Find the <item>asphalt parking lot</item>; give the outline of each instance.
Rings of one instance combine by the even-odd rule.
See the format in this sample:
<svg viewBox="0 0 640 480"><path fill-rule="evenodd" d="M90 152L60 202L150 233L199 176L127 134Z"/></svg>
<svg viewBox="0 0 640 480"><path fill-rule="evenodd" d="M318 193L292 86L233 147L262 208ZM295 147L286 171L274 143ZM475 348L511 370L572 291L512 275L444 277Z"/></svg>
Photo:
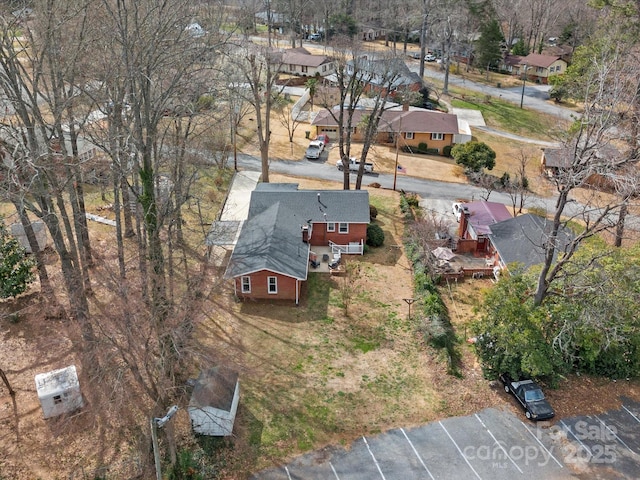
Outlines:
<svg viewBox="0 0 640 480"><path fill-rule="evenodd" d="M301 456L289 464L257 473L251 478L270 480L308 480L319 479L352 480L471 479L512 480L516 478L568 479L573 478L604 478L609 479L640 478L640 404L624 398L622 408L599 415L573 417L549 422L532 423L508 410L487 409L470 416L449 418L411 429L395 429L379 435L359 438L346 448L333 446Z"/></svg>
<svg viewBox="0 0 640 480"><path fill-rule="evenodd" d="M622 397L622 405L620 409L609 411L600 415L579 416L558 420L550 430L550 436L555 438L555 443L559 445L558 450L562 450L564 463L572 467L579 472L588 471L590 478L640 478L640 403Z"/></svg>
<svg viewBox="0 0 640 480"><path fill-rule="evenodd" d="M455 479L466 478L475 479L510 480L514 477L556 479L571 478L571 473L554 453L554 441L545 428L539 428L507 411L488 409L470 416L449 418L411 429L396 429L376 436L362 437L354 442L349 448L331 447L302 456L285 466L264 471L254 475L254 479L281 480L306 479L367 479L398 480L421 479Z"/></svg>

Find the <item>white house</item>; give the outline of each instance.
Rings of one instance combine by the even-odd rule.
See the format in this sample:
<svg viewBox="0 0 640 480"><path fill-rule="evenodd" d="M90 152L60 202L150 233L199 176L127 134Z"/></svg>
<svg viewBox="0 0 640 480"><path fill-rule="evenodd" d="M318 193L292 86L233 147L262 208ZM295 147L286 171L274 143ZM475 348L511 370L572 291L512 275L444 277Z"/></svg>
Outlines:
<svg viewBox="0 0 640 480"><path fill-rule="evenodd" d="M73 365L68 367L36 375L35 380L37 392L41 405L45 419L61 415L65 413L70 413L80 408L84 405L77 375L76 367Z"/></svg>
<svg viewBox="0 0 640 480"><path fill-rule="evenodd" d="M199 434L213 436L228 436L232 434L234 423L239 401L240 388L237 373L227 368L220 366L201 372L196 382L188 407L188 411L194 431Z"/></svg>

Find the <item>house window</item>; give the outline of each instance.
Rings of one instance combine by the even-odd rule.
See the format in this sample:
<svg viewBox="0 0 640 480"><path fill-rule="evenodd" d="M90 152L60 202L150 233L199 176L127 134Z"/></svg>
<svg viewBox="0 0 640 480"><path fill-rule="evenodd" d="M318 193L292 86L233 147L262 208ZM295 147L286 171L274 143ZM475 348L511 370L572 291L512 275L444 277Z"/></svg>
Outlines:
<svg viewBox="0 0 640 480"><path fill-rule="evenodd" d="M345 234L349 233L349 224L347 223L339 223L339 233L341 234Z"/></svg>
<svg viewBox="0 0 640 480"><path fill-rule="evenodd" d="M54 404L61 404L62 402L62 397L59 395L53 396Z"/></svg>
<svg viewBox="0 0 640 480"><path fill-rule="evenodd" d="M442 133L431 133L431 139L434 140L444 140L444 134Z"/></svg>
<svg viewBox="0 0 640 480"><path fill-rule="evenodd" d="M244 276L241 278L241 282L242 286L241 289L242 293L250 293L251 291L251 278L248 276Z"/></svg>
<svg viewBox="0 0 640 480"><path fill-rule="evenodd" d="M301 69L302 67L302 72L304 73L308 73L308 66L302 66Z"/></svg>
<svg viewBox="0 0 640 480"><path fill-rule="evenodd" d="M335 223L327 223L327 232L335 232Z"/></svg>
<svg viewBox="0 0 640 480"><path fill-rule="evenodd" d="M267 277L268 283L268 293L271 294L277 294L277 277L273 276L269 276L271 277Z"/></svg>
<svg viewBox="0 0 640 480"><path fill-rule="evenodd" d="M405 134L405 138L408 139L414 139L414 132L406 132Z"/></svg>

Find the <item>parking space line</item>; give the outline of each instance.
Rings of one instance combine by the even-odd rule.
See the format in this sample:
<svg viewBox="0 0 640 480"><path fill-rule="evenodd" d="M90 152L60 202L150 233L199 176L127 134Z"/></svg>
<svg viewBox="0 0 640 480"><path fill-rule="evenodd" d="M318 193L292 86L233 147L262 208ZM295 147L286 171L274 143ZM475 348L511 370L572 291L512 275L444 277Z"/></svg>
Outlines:
<svg viewBox="0 0 640 480"><path fill-rule="evenodd" d="M623 405L622 408L628 413L639 423L640 423L640 419L638 419L638 417Z"/></svg>
<svg viewBox="0 0 640 480"><path fill-rule="evenodd" d="M334 467L330 461L329 464L331 468L331 469L335 476L337 480L340 480L338 475Z"/></svg>
<svg viewBox="0 0 640 480"><path fill-rule="evenodd" d="M403 428L399 428L405 437L412 449L414 453L432 480L435 480L433 476L427 467L423 460L419 454Z"/></svg>
<svg viewBox="0 0 640 480"><path fill-rule="evenodd" d="M365 437L364 436L362 437L367 448L379 472L383 480L387 480L386 479L382 471L378 462L370 448L368 443Z"/></svg>
<svg viewBox="0 0 640 480"><path fill-rule="evenodd" d="M593 455L589 448L574 434L570 426L566 425L561 419L560 422L564 427L568 433L570 433L581 446L587 453L589 456L589 460L591 459Z"/></svg>
<svg viewBox="0 0 640 480"><path fill-rule="evenodd" d="M284 468L287 475L287 478L290 480L292 480L288 469L286 465Z"/></svg>
<svg viewBox="0 0 640 480"><path fill-rule="evenodd" d="M499 447L511 462L522 475L523 471L520 468L510 456L502 444L497 440L493 434L486 426L478 414L475 414L476 419L477 419L493 439L496 445L500 446Z"/></svg>
<svg viewBox="0 0 640 480"><path fill-rule="evenodd" d="M633 450L617 435L615 431L610 428L610 427L596 415L594 417L621 443L623 445L632 453L637 455L637 453Z"/></svg>
<svg viewBox="0 0 640 480"><path fill-rule="evenodd" d="M555 457L544 445L540 440L529 428L525 423L521 421L522 424L529 433L548 454L557 464L560 468L564 468L563 466Z"/></svg>
<svg viewBox="0 0 640 480"><path fill-rule="evenodd" d="M458 451L469 467L474 473L478 479L482 480L480 476L470 463L458 445L452 437L444 426L440 420L438 423L450 439Z"/></svg>

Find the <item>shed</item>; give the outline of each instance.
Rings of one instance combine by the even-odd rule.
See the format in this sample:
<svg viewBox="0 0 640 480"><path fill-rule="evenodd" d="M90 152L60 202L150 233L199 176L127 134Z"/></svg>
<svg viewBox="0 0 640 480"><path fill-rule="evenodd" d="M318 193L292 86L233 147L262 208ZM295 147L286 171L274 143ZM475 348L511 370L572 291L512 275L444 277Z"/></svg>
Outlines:
<svg viewBox="0 0 640 480"><path fill-rule="evenodd" d="M194 431L199 434L213 436L228 436L232 434L234 423L239 401L240 389L238 378L238 373L221 366L201 371L196 383L188 407L188 411Z"/></svg>
<svg viewBox="0 0 640 480"><path fill-rule="evenodd" d="M23 226L21 223L13 223L10 227L11 234L19 241L20 245L26 249L27 253L33 253ZM36 221L31 223L37 242L39 250L42 251L47 245L47 234L45 226L42 221Z"/></svg>
<svg viewBox="0 0 640 480"><path fill-rule="evenodd" d="M64 368L36 375L35 380L38 395L44 415L45 419L72 412L80 408L84 405L77 375L76 367L73 365Z"/></svg>

